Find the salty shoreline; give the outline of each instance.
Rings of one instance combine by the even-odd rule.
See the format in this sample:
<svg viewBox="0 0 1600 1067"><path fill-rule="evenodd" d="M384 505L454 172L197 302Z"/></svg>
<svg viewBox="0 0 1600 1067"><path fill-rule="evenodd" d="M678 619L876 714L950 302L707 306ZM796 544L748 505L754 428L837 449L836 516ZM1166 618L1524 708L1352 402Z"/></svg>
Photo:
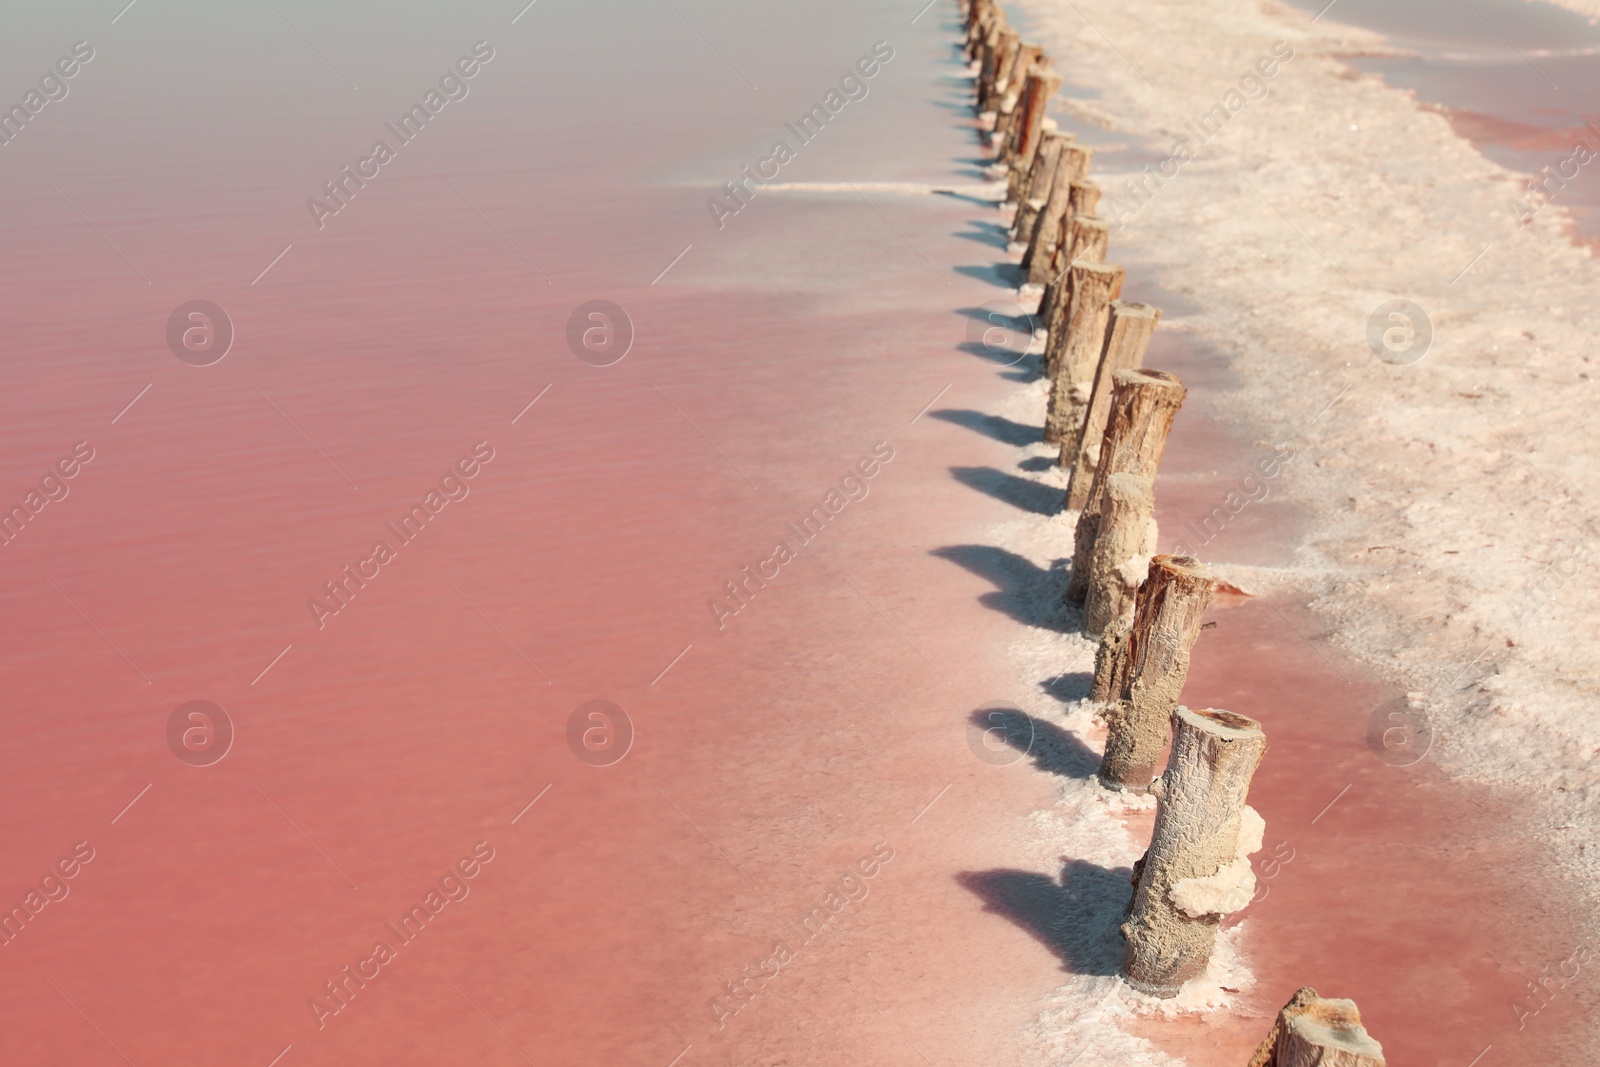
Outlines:
<svg viewBox="0 0 1600 1067"><path fill-rule="evenodd" d="M1438 116L1372 78L1353 77L1330 56L1363 41L1360 31L1299 25L1283 8L1245 14L1216 1L1158 13L1085 5L1085 14L1113 40L1140 40L1160 58L1162 78L1205 100L1226 88L1212 71L1245 70L1274 38L1293 41L1297 58L1272 85L1272 99L1238 120L1113 236L1120 247L1157 266L1156 279L1201 310L1167 324L1226 352L1244 387L1231 396L1240 423L1267 429L1274 440L1301 441L1317 458L1294 468L1284 488L1318 517L1298 566L1247 575L1259 591L1308 582L1324 585L1317 607L1338 625L1339 642L1404 686L1436 722L1435 756L1456 773L1527 787L1541 781L1552 789L1527 798L1545 807L1544 825L1570 824L1600 792L1590 760L1600 733L1582 709L1597 653L1565 641L1582 630L1581 573L1537 613L1518 621L1516 588L1541 576L1537 561L1587 537L1579 512L1595 498L1596 479L1565 435L1583 419L1593 381L1567 357L1593 330L1586 302L1598 279L1592 255L1567 241L1558 208L1517 232L1499 203L1515 176L1485 161ZM1096 31L1073 15L1043 13L1046 40L1061 44L1074 79L1102 87L1102 103L1117 100L1119 129L1176 131L1160 114L1163 101ZM1413 366L1393 366L1375 358L1364 337L1372 309L1394 297L1418 300L1434 322L1433 347ZM1188 42L1204 42L1204 70L1187 68Z"/></svg>
<svg viewBox="0 0 1600 1067"><path fill-rule="evenodd" d="M1273 4L1244 8L1214 0L1185 7L1024 2L1020 14L1069 80L1055 111L1065 127L1103 148L1093 175L1107 193L1099 214L1114 221L1111 258L1148 265L1151 281L1188 306L1161 326L1222 356L1236 385L1201 402L1246 439L1295 449L1273 493L1300 526L1286 559L1265 559L1226 539L1214 547L1222 575L1261 598L1310 601L1335 644L1404 698L1372 701L1372 717L1395 712L1451 780L1496 788L1463 830L1469 840L1503 837L1502 819L1538 841L1541 863L1561 868L1559 887L1531 880L1521 890L1548 898L1549 927L1592 925L1595 830L1583 820L1600 796L1600 728L1588 714L1598 653L1568 641L1583 630L1584 587L1592 583L1592 530L1581 519L1598 486L1580 451L1589 375L1573 357L1593 328L1585 305L1597 279L1590 249L1570 242L1571 218L1553 208L1519 231L1503 205L1527 179L1486 160L1438 110L1343 64L1348 55L1395 54L1381 37ZM1166 167L1178 139L1196 140L1195 123L1281 42L1294 49L1259 97L1250 96L1181 168ZM1393 299L1420 304L1433 338L1421 355L1373 348L1368 320ZM1165 508L1162 550L1181 550L1202 514ZM1540 950L1501 963L1509 974L1540 972ZM1056 673L1037 640L1027 655L1040 677ZM1486 1025L1522 1024L1528 1017L1508 1003ZM1018 529L1006 540L1015 551L1041 535ZM1246 460L1237 471L1210 471L1226 484L1250 470ZM1125 298L1163 301L1128 284Z"/></svg>

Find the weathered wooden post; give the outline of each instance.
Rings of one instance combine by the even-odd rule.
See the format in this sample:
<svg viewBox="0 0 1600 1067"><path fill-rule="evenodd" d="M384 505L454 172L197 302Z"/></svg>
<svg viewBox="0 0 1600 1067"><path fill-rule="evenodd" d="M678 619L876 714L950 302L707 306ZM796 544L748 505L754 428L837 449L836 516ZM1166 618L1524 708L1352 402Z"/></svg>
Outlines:
<svg viewBox="0 0 1600 1067"><path fill-rule="evenodd" d="M1067 183L1087 181L1089 172L1095 152L1095 148L1074 144L1072 153L1068 158L1068 169L1065 173Z"/></svg>
<svg viewBox="0 0 1600 1067"><path fill-rule="evenodd" d="M1008 185L1008 199L1015 201L1020 194L1019 185L1031 164L1039 142L1048 99L1059 88L1063 78L1044 65L1046 61L1042 56L1028 72L1012 133L1008 140L1007 147L1010 178Z"/></svg>
<svg viewBox="0 0 1600 1067"><path fill-rule="evenodd" d="M1150 481L1133 474L1119 473L1108 478L1084 611L1083 630L1088 637L1100 638L1113 621L1133 619L1136 592L1144 581L1153 546L1150 535L1154 504L1153 489Z"/></svg>
<svg viewBox="0 0 1600 1067"><path fill-rule="evenodd" d="M1065 342L1064 312L1070 307L1071 286L1069 266L1083 263L1103 261L1107 250L1109 223L1091 216L1071 218L1071 244L1066 246L1069 254L1056 256L1060 267L1046 285L1038 312L1038 320L1046 327L1047 335L1045 367L1048 371L1056 361L1049 356L1053 347L1057 359Z"/></svg>
<svg viewBox="0 0 1600 1067"><path fill-rule="evenodd" d="M1086 500L1098 458L1111 400L1112 377L1116 371L1141 367L1150 339L1162 313L1150 305L1119 300L1112 303L1105 338L1088 399L1081 412L1070 417L1077 424L1074 433L1063 436L1059 464L1071 471L1066 502L1067 509L1081 508Z"/></svg>
<svg viewBox="0 0 1600 1067"><path fill-rule="evenodd" d="M1150 559L1143 584L1138 588L1133 618L1127 637L1118 691L1107 697L1116 704L1103 715L1109 733L1098 778L1107 788L1136 793L1146 792L1155 776L1167 743L1169 718L1178 701L1189 670L1192 646L1199 635L1203 616L1214 594L1216 578L1204 564L1190 557L1158 555ZM1108 485L1127 475L1113 475Z"/></svg>
<svg viewBox="0 0 1600 1067"><path fill-rule="evenodd" d="M1172 757L1156 791L1158 806L1149 849L1136 866L1136 886L1127 921L1120 928L1127 940L1121 974L1135 990L1163 998L1175 996L1185 982L1203 974L1212 953L1215 933L1222 917L1242 909L1255 893L1255 879L1248 856L1260 848L1265 823L1245 802L1252 776L1267 748L1259 723L1242 715L1215 709L1193 710L1180 706L1172 714Z"/></svg>
<svg viewBox="0 0 1600 1067"><path fill-rule="evenodd" d="M1053 372L1067 345L1066 313L1071 307L1072 286L1070 268L1081 263L1104 261L1108 243L1109 225L1093 218L1092 211L1100 190L1093 183L1073 182L1068 195L1076 197L1082 211L1069 205L1064 215L1065 236L1056 249L1051 264L1051 277L1065 278L1065 285L1058 286L1053 321L1061 326L1050 333L1045 352L1046 368ZM1092 190L1092 197L1080 194L1080 190Z"/></svg>
<svg viewBox="0 0 1600 1067"><path fill-rule="evenodd" d="M1311 987L1303 987L1295 993L1278 1015L1266 1039L1251 1058L1247 1067L1386 1067L1381 1045L1366 1032L1355 1003L1347 999L1322 998Z"/></svg>
<svg viewBox="0 0 1600 1067"><path fill-rule="evenodd" d="M1154 481L1170 427L1187 393L1179 378L1165 372L1140 368L1114 372L1112 402L1100 448L1100 460L1076 527L1074 557L1066 595L1070 603L1082 604L1087 592L1087 576L1098 531L1100 502L1104 479L1113 473L1129 472Z"/></svg>
<svg viewBox="0 0 1600 1067"><path fill-rule="evenodd" d="M1052 182L1043 204L1034 219L1032 226L1024 237L1028 245L1021 262L1027 284L1039 284L1039 264L1042 260L1047 266L1055 252L1055 246L1062 220L1069 212L1070 183L1066 176L1066 161L1060 159L1052 176Z"/></svg>
<svg viewBox="0 0 1600 1067"><path fill-rule="evenodd" d="M1080 187L1095 189L1094 201L1098 201L1098 188L1074 176L1086 164L1089 152L1082 150L1069 153L1064 148L1062 160L1058 164L1053 188L1039 215L1029 241L1029 248L1022 261L1029 284L1043 285L1062 272L1068 262L1067 255L1075 219L1092 215L1094 207L1080 191Z"/></svg>
<svg viewBox="0 0 1600 1067"><path fill-rule="evenodd" d="M1000 40L985 71L980 75L980 111L990 111L994 109L1010 78L1012 68L1016 63L1022 48L1020 36L1014 29L1007 27L1001 31Z"/></svg>
<svg viewBox="0 0 1600 1067"><path fill-rule="evenodd" d="M1041 64L1049 68L1052 62L1045 54L1041 45L1028 43L1019 39L1019 44L1014 62L1009 67L1005 81L998 88L996 102L1005 97L1018 98L1024 87L1027 72L1035 66Z"/></svg>
<svg viewBox="0 0 1600 1067"><path fill-rule="evenodd" d="M1072 217L1070 244L1064 245L1068 250L1068 262L1103 262L1107 253L1110 223L1094 216L1074 213Z"/></svg>
<svg viewBox="0 0 1600 1067"><path fill-rule="evenodd" d="M1080 177L1072 182L1070 188L1070 209L1073 217L1093 215L1097 209L1102 192L1099 186L1085 177Z"/></svg>
<svg viewBox="0 0 1600 1067"><path fill-rule="evenodd" d="M1025 184L1023 199L1019 202L1010 234L1010 243L1031 242L1040 211L1048 201L1062 154L1063 146L1073 139L1070 134L1053 131L1045 135Z"/></svg>
<svg viewBox="0 0 1600 1067"><path fill-rule="evenodd" d="M1003 39L1006 26L1003 15L996 14L985 26L975 54L979 67L977 87L979 95L980 114L985 91L992 82L1000 43Z"/></svg>
<svg viewBox="0 0 1600 1067"><path fill-rule="evenodd" d="M1061 217L1061 225L1057 231L1058 237L1052 264L1055 272L1060 272L1078 260L1071 255L1071 242L1076 231L1077 219L1093 217L1101 195L1099 186L1085 178L1073 180L1068 186L1068 205ZM1104 259L1106 249L1102 246L1096 254L1089 258L1098 261Z"/></svg>
<svg viewBox="0 0 1600 1067"><path fill-rule="evenodd" d="M1064 335L1065 343L1053 367L1052 382L1044 434L1045 442L1060 442L1077 428L1074 417L1080 420L1083 406L1074 401L1074 389L1082 389L1082 383L1091 376L1104 342L1111 302L1119 297L1124 274L1120 267L1102 263L1082 263L1071 267L1071 304L1066 310Z"/></svg>
<svg viewBox="0 0 1600 1067"><path fill-rule="evenodd" d="M1028 73L1038 63L1048 68L1050 62L1043 54L1042 46L1023 43L1020 47L1016 61L1012 64L1009 79L998 88L994 100L994 116L993 129L998 161L1010 166L1010 151L1014 147L1019 106Z"/></svg>
<svg viewBox="0 0 1600 1067"><path fill-rule="evenodd" d="M975 58L978 66L975 82L978 110L983 111L983 103L992 85L996 56L990 52L987 32L977 45Z"/></svg>
<svg viewBox="0 0 1600 1067"><path fill-rule="evenodd" d="M1096 652L1094 673L1091 685L1090 700L1097 702L1114 702L1124 698L1126 694L1128 663L1128 643L1132 627L1132 619L1112 621L1104 632Z"/></svg>

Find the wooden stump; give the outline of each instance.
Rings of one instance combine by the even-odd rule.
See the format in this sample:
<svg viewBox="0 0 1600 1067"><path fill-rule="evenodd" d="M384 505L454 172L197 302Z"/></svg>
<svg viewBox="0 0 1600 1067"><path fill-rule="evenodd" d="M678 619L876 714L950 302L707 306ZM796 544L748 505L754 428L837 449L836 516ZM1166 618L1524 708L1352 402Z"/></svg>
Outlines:
<svg viewBox="0 0 1600 1067"><path fill-rule="evenodd" d="M1002 16L998 15L988 22L984 35L977 49L976 56L980 69L977 86L981 106L986 87L992 79L998 49L1006 27ZM998 116L994 128L997 133L1000 128Z"/></svg>
<svg viewBox="0 0 1600 1067"><path fill-rule="evenodd" d="M996 80L990 89L989 108L997 113L1010 113L1024 88L1027 72L1038 63L1042 54L1042 46L1023 43L1019 38L1015 52L1006 64L1004 70L998 72Z"/></svg>
<svg viewBox="0 0 1600 1067"><path fill-rule="evenodd" d="M1083 620L1083 631L1088 637L1099 638L1114 621L1133 619L1136 592L1145 579L1152 546L1149 542L1154 502L1151 481L1132 474L1120 473L1111 476L1107 482L1099 535L1092 564Z"/></svg>
<svg viewBox="0 0 1600 1067"><path fill-rule="evenodd" d="M1072 140L1071 134L1052 132L1045 136L1025 184L1023 200L1019 203L1010 236L1011 242L1030 242L1041 210L1048 201L1062 155L1063 146Z"/></svg>
<svg viewBox="0 0 1600 1067"><path fill-rule="evenodd" d="M1096 652L1095 669L1089 698L1096 702L1113 702L1123 699L1126 694L1128 659L1128 644L1132 626L1132 619L1115 620L1106 628Z"/></svg>
<svg viewBox="0 0 1600 1067"><path fill-rule="evenodd" d="M1016 60L1009 73L1009 77L1001 89L1001 95L1013 98L1019 97L1023 90L1027 73L1037 65L1050 66L1052 62L1044 55L1041 45L1021 43Z"/></svg>
<svg viewBox="0 0 1600 1067"><path fill-rule="evenodd" d="M1094 214L1097 209L1102 193L1099 186L1086 178L1081 176L1070 183L1070 203L1071 217L1086 217Z"/></svg>
<svg viewBox="0 0 1600 1067"><path fill-rule="evenodd" d="M1050 96L1056 92L1063 80L1061 76L1048 69L1042 57L1028 72L1006 148L1010 177L1008 188L1008 199L1015 202L1020 195L1019 184L1031 164L1039 143L1047 104Z"/></svg>
<svg viewBox="0 0 1600 1067"><path fill-rule="evenodd" d="M1072 219L1068 258L1068 263L1089 262L1103 262L1107 251L1110 228L1109 223L1092 215L1074 215Z"/></svg>
<svg viewBox="0 0 1600 1067"><path fill-rule="evenodd" d="M1013 68L1019 59L1023 48L1020 36L1014 29L1007 27L1001 31L1000 39L992 55L991 61L981 73L979 78L980 96L980 111L992 110L1009 85Z"/></svg>
<svg viewBox="0 0 1600 1067"><path fill-rule="evenodd" d="M1141 794L1149 790L1167 745L1169 717L1176 706L1189 670L1192 647L1200 632L1203 615L1214 594L1216 578L1204 564L1190 557L1159 555L1149 560L1147 576L1137 593L1125 656L1121 690L1108 698L1118 702L1114 725L1108 715L1109 733L1098 779L1107 787ZM1108 486L1127 475L1113 475Z"/></svg>
<svg viewBox="0 0 1600 1067"><path fill-rule="evenodd" d="M1058 184L1062 195L1050 201L1040 214L1035 234L1023 263L1028 272L1028 283L1043 285L1078 261L1070 253L1078 219L1091 217L1099 200L1100 190L1093 183L1077 180L1066 181L1067 169L1058 166ZM1104 258L1105 249L1103 245L1090 259L1099 260Z"/></svg>
<svg viewBox="0 0 1600 1067"><path fill-rule="evenodd" d="M1046 219L1060 219L1070 208L1070 188L1086 151L1072 142L1070 135L1058 135L1068 137L1061 145L1060 152L1050 176L1049 184L1029 194L1043 201L1031 225L1024 231L1019 231L1016 239L1029 245L1021 263L1025 270L1029 268L1040 245L1040 226L1044 225L1047 232L1056 226L1055 222L1045 223Z"/></svg>
<svg viewBox="0 0 1600 1067"><path fill-rule="evenodd" d="M1052 383L1044 432L1044 441L1059 442L1075 431L1087 404L1087 383L1092 381L1093 369L1103 347L1111 302L1119 296L1124 275L1121 267L1100 263L1084 263L1071 267L1071 303L1064 317L1064 345L1052 371ZM1077 398L1078 391L1084 393L1081 403Z"/></svg>
<svg viewBox="0 0 1600 1067"><path fill-rule="evenodd" d="M1066 168L1063 172L1065 184L1070 187L1073 183L1086 182L1089 169L1095 152L1093 148L1074 144L1070 152L1064 157Z"/></svg>
<svg viewBox="0 0 1600 1067"><path fill-rule="evenodd" d="M1138 867L1138 881L1127 921L1121 926L1126 942L1122 973L1130 985L1141 992L1165 998L1175 996L1185 982L1203 974L1212 952L1215 933L1222 916L1242 909L1254 893L1255 881L1248 856L1260 847L1264 823L1245 803L1251 778L1266 750L1265 738L1256 720L1217 709L1192 710L1179 706L1172 714L1173 741L1171 759L1157 791L1159 801L1150 846Z"/></svg>
<svg viewBox="0 0 1600 1067"><path fill-rule="evenodd" d="M1364 1030L1356 1003L1347 999L1320 998L1314 989L1305 986L1297 992L1279 1013L1267 1038L1251 1058L1247 1067L1386 1067L1381 1045Z"/></svg>
<svg viewBox="0 0 1600 1067"><path fill-rule="evenodd" d="M986 73L992 75L995 53L1006 26L1003 14L996 11L980 23L979 32L974 50L974 59L980 63L979 83L982 87Z"/></svg>
<svg viewBox="0 0 1600 1067"><path fill-rule="evenodd" d="M1047 375L1058 360L1065 343L1064 317L1066 309L1070 307L1070 271L1059 268L1045 286L1038 312L1038 321L1046 328L1046 349L1044 363ZM1057 262L1069 267L1078 263L1102 262L1107 248L1108 224L1099 218L1072 218L1071 257L1057 255Z"/></svg>
<svg viewBox="0 0 1600 1067"><path fill-rule="evenodd" d="M1056 249L1064 220L1070 216L1070 162L1064 150L1059 158L1045 200L1034 220L1032 227L1021 238L1027 241L1028 247L1021 262L1029 284L1043 284L1049 280L1040 270L1047 270Z"/></svg>
<svg viewBox="0 0 1600 1067"><path fill-rule="evenodd" d="M1105 478L1114 473L1129 472L1154 481L1168 432L1187 392L1179 379L1165 372L1144 369L1133 369L1114 372L1111 405L1100 447L1100 459L1075 530L1075 550L1067 592L1068 602L1081 605L1087 593L1087 578L1099 524L1099 502Z"/></svg>
<svg viewBox="0 0 1600 1067"><path fill-rule="evenodd" d="M1053 374L1067 346L1068 336L1064 325L1067 311L1071 306L1071 267L1084 263L1104 262L1110 225L1094 216L1070 216L1071 220L1071 243L1058 250L1055 260L1057 276L1065 279L1064 283L1057 286L1057 303L1053 310L1053 318L1045 319L1058 325L1047 337L1045 364L1048 373Z"/></svg>
<svg viewBox="0 0 1600 1067"><path fill-rule="evenodd" d="M1011 120L1016 101L1014 97L1007 97L1002 101L997 110L990 131L989 142L994 149L996 161L1002 166L1006 166L1005 154Z"/></svg>
<svg viewBox="0 0 1600 1067"><path fill-rule="evenodd" d="M1040 193L1050 206L1051 231L1058 234L1070 232L1071 216L1071 188L1074 183L1084 181L1094 150L1069 142L1063 149L1051 186L1047 192ZM1023 260L1025 268L1031 264L1035 245L1035 234L1031 230L1017 238L1029 240L1029 255ZM1058 188L1061 198L1051 201Z"/></svg>
<svg viewBox="0 0 1600 1067"><path fill-rule="evenodd" d="M1104 346L1100 355L1088 399L1075 432L1063 437L1059 463L1071 471L1066 500L1067 509L1083 508L1098 460L1111 401L1112 377L1117 371L1141 367L1150 339L1162 313L1151 305L1115 300L1111 306Z"/></svg>

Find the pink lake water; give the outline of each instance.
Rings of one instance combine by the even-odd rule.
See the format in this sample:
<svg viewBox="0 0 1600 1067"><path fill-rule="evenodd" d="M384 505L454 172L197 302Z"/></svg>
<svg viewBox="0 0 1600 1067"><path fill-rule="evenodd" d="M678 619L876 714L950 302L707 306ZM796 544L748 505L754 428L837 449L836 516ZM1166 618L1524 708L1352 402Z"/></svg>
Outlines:
<svg viewBox="0 0 1600 1067"><path fill-rule="evenodd" d="M8 619L0 884L15 927L0 954L0 1061L189 1064L1020 1062L1019 1033L1059 977L1063 961L973 892L964 876L1000 865L1022 815L1055 799L1054 775L978 761L967 745L971 710L1014 693L1001 650L1017 626L1002 600L1023 579L981 531L1017 508L952 476L952 468L1015 465L1015 443L940 413L990 410L1016 381L969 349L971 309L997 296L991 210L956 197L891 195L872 182L975 182L975 151L949 5L572 4L318 7L282 1L246 11L138 3L122 11L23 11L0 48L15 100L80 39L95 53L0 153L4 216L0 485L16 505L81 441L92 451L1 551ZM718 230L705 199L751 164L880 40L894 56L783 173L785 181L855 182L862 192L762 193ZM320 230L306 205L481 40L494 55ZM574 355L566 335L573 310L600 299L624 308L634 337L621 361ZM166 339L173 310L198 299L221 306L235 335L225 356L178 359ZM707 605L782 543L795 551L722 625ZM1193 462L1223 470L1238 444L1197 424ZM1264 939L1263 968L1283 974L1294 948ZM412 540L390 529L420 505L430 517ZM830 517L813 537L792 532L820 504ZM1230 1023L1237 1045L1261 1020Z"/></svg>

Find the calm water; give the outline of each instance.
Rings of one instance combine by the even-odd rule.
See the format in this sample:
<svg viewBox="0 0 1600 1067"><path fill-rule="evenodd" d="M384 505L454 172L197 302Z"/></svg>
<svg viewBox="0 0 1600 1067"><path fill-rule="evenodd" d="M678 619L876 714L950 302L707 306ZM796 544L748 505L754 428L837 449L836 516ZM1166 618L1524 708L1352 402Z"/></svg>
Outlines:
<svg viewBox="0 0 1600 1067"><path fill-rule="evenodd" d="M958 346L989 286L952 268L973 255L963 200L759 196L719 231L706 197L789 141L789 180L970 180L948 15L905 4L564 3L176 5L145 0L130 7L43 4L8 13L1 94L56 94L0 152L4 255L0 263L0 483L7 505L38 504L0 560L7 618L0 891L22 913L0 968L0 1058L7 1062L245 1064L505 1062L650 1064L764 1062L781 1053L867 1062L893 1034L877 1008L927 1040L992 1060L1010 1047L1028 1001L1007 986L1044 986L1052 961L974 974L998 1006L945 1020L921 974L950 974L1005 928L950 876L984 858L957 854L995 773L966 749L969 710L1002 695L990 652L1010 620L977 603L986 582L930 552L963 541L985 505L947 469L995 442L918 413L949 385L944 404L979 406L1007 384ZM883 39L893 52L813 144L785 132ZM568 317L594 299L625 308L633 344L581 360L568 345ZM221 306L234 332L227 354L169 347L168 317L195 299ZM737 580L751 599L721 628L708 604ZM436 110L408 143L389 129L418 102ZM836 891L849 902L818 934L805 920ZM1047 803L1049 781L1011 778L1013 791ZM819 505L828 524L814 538L790 532ZM215 317L178 323L203 350ZM777 942L799 957L769 979ZM347 181L338 213L324 183ZM421 534L398 530L421 507Z"/></svg>
<svg viewBox="0 0 1600 1067"><path fill-rule="evenodd" d="M891 197L871 182L975 180L949 5L896 4L568 3L182 5L142 0L127 8L40 4L8 13L0 100L48 99L0 152L0 491L24 516L0 560L7 619L0 882L12 919L0 957L0 1061L100 1064L665 1064L1018 1062L1018 1034L1071 963L1038 913L983 898L973 878L1015 862L1008 837L1057 797L1057 775L979 761L967 745L971 710L996 699L1035 702L1082 681L1072 663L1020 694L1001 654L1042 571L982 539L982 524L1043 506L1013 474L1020 426L979 417L1017 382L969 349L971 309L996 297L993 215L957 197ZM1350 826L1366 841L1386 795L1412 787L1364 749L1369 688L1266 687L1246 670L1277 619L1259 605L1216 632L1202 698L1282 721L1342 724L1260 778L1260 804L1275 826L1316 812L1357 764L1366 776ZM1317 936L1396 913L1384 900L1326 897L1372 865L1360 848L1327 846L1262 911L1311 898L1331 916ZM1245 457L1196 407L1171 469L1190 478L1165 507L1197 510ZM864 194L761 193L718 230L706 199L786 140L785 180L858 183ZM894 53L811 144L787 130L882 39ZM626 311L576 327L633 333L623 358L568 343L574 310L601 299ZM1353 960L1337 974L1359 999L1399 1002L1410 973ZM1282 553L1287 521L1241 528L1222 554ZM1252 943L1275 987L1298 979L1282 938ZM1157 354L1199 389L1214 383L1206 359L1170 345ZM1422 1047L1442 1048L1431 1003L1432 1031L1401 1009L1380 1019ZM409 141L387 130L433 89L441 102ZM220 306L233 338L219 354L220 318L168 320L193 300ZM1463 936L1444 966L1468 969L1478 944ZM1498 996L1504 980L1472 973L1474 997ZM1261 1026L1230 1020L1236 1052Z"/></svg>

